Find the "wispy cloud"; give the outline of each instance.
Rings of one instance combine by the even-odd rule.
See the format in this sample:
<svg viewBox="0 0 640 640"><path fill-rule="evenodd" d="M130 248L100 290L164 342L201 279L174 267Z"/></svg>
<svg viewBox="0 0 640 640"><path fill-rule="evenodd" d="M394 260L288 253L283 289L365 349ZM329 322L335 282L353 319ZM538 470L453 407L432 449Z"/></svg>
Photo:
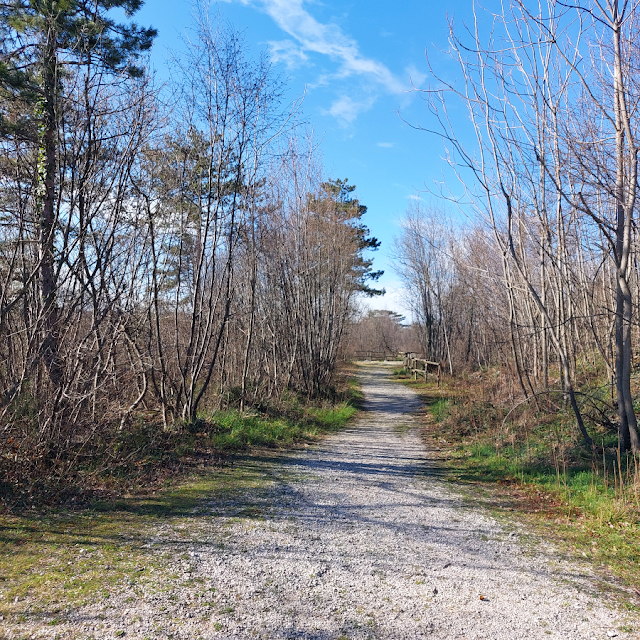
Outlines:
<svg viewBox="0 0 640 640"><path fill-rule="evenodd" d="M407 196L408 199L416 201L420 201L424 202L423 198L415 194L411 194Z"/></svg>
<svg viewBox="0 0 640 640"><path fill-rule="evenodd" d="M330 115L339 120L341 124L346 125L354 121L360 113L368 110L373 105L373 99L360 101L356 101L347 96L342 96L334 102L328 110L322 110L323 115Z"/></svg>
<svg viewBox="0 0 640 640"><path fill-rule="evenodd" d="M308 57L299 45L290 40L285 40L281 41L268 41L270 50L271 58L276 63L281 62L285 64L289 69L293 69L299 67L308 61Z"/></svg>
<svg viewBox="0 0 640 640"><path fill-rule="evenodd" d="M343 33L339 26L330 23L324 24L315 19L303 6L304 0L238 0L244 4L258 6L273 19L275 23L299 45L299 49L294 54L291 44L280 50L283 60L302 60L301 56L311 52L327 56L339 64L337 77L364 76L390 93L399 93L409 88L407 84L402 82L382 63L361 54L358 44L354 39Z"/></svg>
<svg viewBox="0 0 640 640"><path fill-rule="evenodd" d="M378 142L377 145L378 147L385 148L390 148L394 147L394 143L386 142Z"/></svg>

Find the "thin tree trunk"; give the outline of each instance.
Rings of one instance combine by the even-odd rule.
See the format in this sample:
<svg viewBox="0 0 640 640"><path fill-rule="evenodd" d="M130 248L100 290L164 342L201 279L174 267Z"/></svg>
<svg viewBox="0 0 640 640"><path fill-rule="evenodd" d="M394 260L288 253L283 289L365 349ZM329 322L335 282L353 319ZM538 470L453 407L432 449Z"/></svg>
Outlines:
<svg viewBox="0 0 640 640"><path fill-rule="evenodd" d="M59 359L58 328L57 287L55 261L56 207L56 187L55 182L57 166L57 101L58 89L56 39L55 28L50 25L44 55L42 116L41 133L41 156L38 160L38 174L40 193L39 201L40 207L39 217L40 233L40 287L41 291L44 335L42 345L42 355L52 384L57 387L61 380L62 371Z"/></svg>

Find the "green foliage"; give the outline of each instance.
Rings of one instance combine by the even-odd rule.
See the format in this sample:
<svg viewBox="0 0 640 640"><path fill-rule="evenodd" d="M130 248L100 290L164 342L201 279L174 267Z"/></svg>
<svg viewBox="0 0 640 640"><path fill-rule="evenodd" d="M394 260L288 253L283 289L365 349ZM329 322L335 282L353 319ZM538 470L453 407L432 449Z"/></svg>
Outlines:
<svg viewBox="0 0 640 640"><path fill-rule="evenodd" d="M381 243L378 239L370 235L369 229L360 221L367 211L367 207L361 204L359 200L351 196L357 187L348 184L348 179L331 179L321 184L321 186L328 199L333 203L334 210L346 223L351 225L354 231L358 255L354 265L354 270L356 277L356 289L370 297L384 295L384 289L376 289L369 286L367 282L378 280L385 272L372 270L373 260L364 256L365 250L374 251L378 249Z"/></svg>
<svg viewBox="0 0 640 640"><path fill-rule="evenodd" d="M434 420L438 423L442 421L446 417L449 403L449 400L446 398L438 398L429 407Z"/></svg>
<svg viewBox="0 0 640 640"><path fill-rule="evenodd" d="M284 447L293 445L299 442L312 441L325 433L342 427L357 409L349 402L343 402L332 406L307 406L301 418L273 417L258 414L248 415L232 410L215 414L199 423L203 429L200 434L208 438L210 445L214 450L222 452L236 452L258 447Z"/></svg>
<svg viewBox="0 0 640 640"><path fill-rule="evenodd" d="M85 0L45 0L38 2L27 0L17 0L0 4L0 136L15 136L35 140L37 131L24 109L31 109L31 115L37 117L37 105L41 99L52 100L50 94L55 88L46 86L48 76L56 77L58 82L73 65L90 63L107 71L138 77L142 75L142 69L136 64L142 54L149 50L157 33L155 29L141 27L134 23L124 24L115 22L109 15L112 9L121 8L129 19L142 7L142 0L100 0L92 2Z"/></svg>
<svg viewBox="0 0 640 640"><path fill-rule="evenodd" d="M618 463L614 455L605 454L605 465L573 461L571 466L551 462L548 449L538 441L536 448L538 461L529 461L524 447L508 446L498 449L490 444L477 443L461 450L453 463L457 471L458 481L486 482L509 486L517 485L527 499L521 506L528 514L532 513L542 520L541 527L552 526L563 541L572 543L581 554L620 577L628 584L635 585L640 577L640 506L638 502L640 479L637 474L638 460L630 456Z"/></svg>

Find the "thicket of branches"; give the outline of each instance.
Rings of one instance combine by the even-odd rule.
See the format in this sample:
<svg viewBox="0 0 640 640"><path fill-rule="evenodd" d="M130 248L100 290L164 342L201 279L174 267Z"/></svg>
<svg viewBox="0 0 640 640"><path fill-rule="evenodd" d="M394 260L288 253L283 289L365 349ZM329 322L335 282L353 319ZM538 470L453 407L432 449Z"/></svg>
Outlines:
<svg viewBox="0 0 640 640"><path fill-rule="evenodd" d="M427 129L444 139L452 170L459 180L445 195L461 203L472 220L471 229L463 232L434 219L434 212L410 210L397 246L401 274L407 284L424 333L423 342L430 358L444 357L456 367L507 363L525 397L537 397L555 389L567 396L584 441L592 443L583 415L584 397L601 400L602 419L616 424L621 450L640 449L631 380L634 369L633 344L638 338L637 309L639 298L637 211L638 168L639 40L640 13L635 3L619 0L568 3L552 0L539 5L513 0L501 15L478 13L474 24L463 30L450 28L451 56L458 64L462 82L442 78L432 69L435 83L423 94L435 124ZM471 126L450 119L452 104L465 107ZM607 408L607 398L615 401L617 419Z"/></svg>
<svg viewBox="0 0 640 640"><path fill-rule="evenodd" d="M96 446L140 419L165 430L178 428L222 407L263 404L290 390L310 396L323 394L330 385L340 341L357 292L374 293L366 283L376 277L363 253L378 246L361 221L366 209L358 203L346 181L325 181L313 145L296 122L297 108L285 106L282 86L266 59L248 60L243 41L234 31L199 11L187 55L176 63L171 105L167 106L141 62L155 35L154 30L110 21L110 10L117 6L131 16L142 4L136 0L15 3L0 6L0 452L0 475L13 485L39 476L68 481L80 464L96 454Z"/></svg>
<svg viewBox="0 0 640 640"><path fill-rule="evenodd" d="M423 325L416 322L407 322L405 316L391 310L377 310L367 309L355 314L348 326L346 335L340 352L345 359L360 360L371 358L379 360L388 358L394 360L399 358L401 354L408 352L422 352L424 347L423 334Z"/></svg>

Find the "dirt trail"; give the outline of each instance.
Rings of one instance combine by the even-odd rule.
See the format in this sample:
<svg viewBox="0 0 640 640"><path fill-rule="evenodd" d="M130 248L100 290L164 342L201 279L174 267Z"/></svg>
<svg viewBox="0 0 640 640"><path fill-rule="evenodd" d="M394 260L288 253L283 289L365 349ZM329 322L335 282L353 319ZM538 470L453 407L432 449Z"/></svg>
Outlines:
<svg viewBox="0 0 640 640"><path fill-rule="evenodd" d="M210 506L196 541L180 549L161 543L162 531L155 540L155 549L174 554L173 569L190 583L173 600L158 590L132 603L111 601L109 609L89 608L79 611L71 628L97 638L113 637L116 629L126 629L127 638L297 638L310 640L452 638L530 639L535 638L596 639L636 637L619 629L630 624L623 612L607 606L582 565L568 563L544 543L527 541L516 526L507 530L482 510L458 497L431 465L410 412L420 405L413 391L389 380L389 367L365 366L361 370L367 410L347 429L324 440L320 445L284 457L272 468L277 480L268 491Z"/></svg>

